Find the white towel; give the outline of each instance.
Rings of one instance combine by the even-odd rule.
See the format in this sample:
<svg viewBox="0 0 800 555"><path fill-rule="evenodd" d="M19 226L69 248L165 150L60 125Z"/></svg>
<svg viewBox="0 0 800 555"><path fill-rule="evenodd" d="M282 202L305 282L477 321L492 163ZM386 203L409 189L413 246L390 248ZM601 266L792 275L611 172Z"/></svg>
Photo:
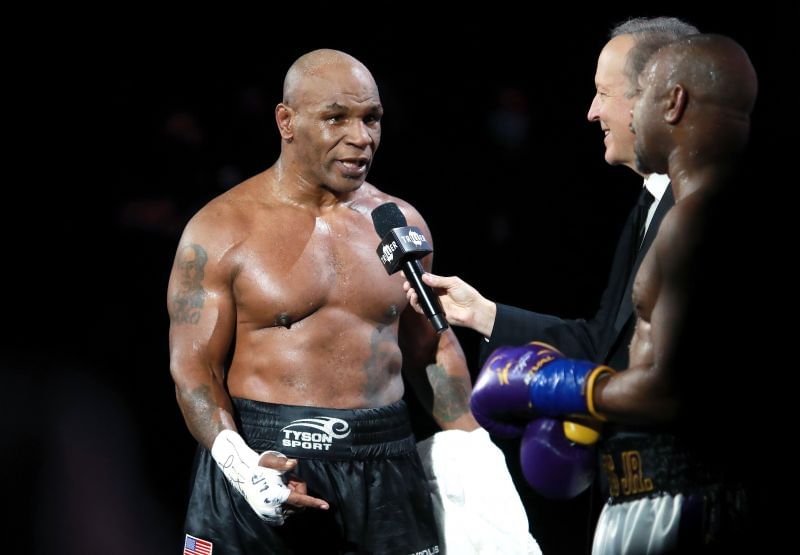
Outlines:
<svg viewBox="0 0 800 555"><path fill-rule="evenodd" d="M528 522L522 503L510 477L503 454L491 440L487 432L481 428L470 432L455 430L441 431L416 445L431 488L435 513L444 553L452 555L484 554L523 555L541 555L541 550L528 530Z"/></svg>

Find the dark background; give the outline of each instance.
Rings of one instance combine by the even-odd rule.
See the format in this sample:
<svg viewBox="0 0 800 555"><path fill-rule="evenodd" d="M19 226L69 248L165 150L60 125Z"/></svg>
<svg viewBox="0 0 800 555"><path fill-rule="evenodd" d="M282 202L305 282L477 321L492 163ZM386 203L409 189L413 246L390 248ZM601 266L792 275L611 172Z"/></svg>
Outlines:
<svg viewBox="0 0 800 555"><path fill-rule="evenodd" d="M612 25L631 16L665 14L622 5L603 14L572 6L555 7L555 16L525 18L509 6L434 20L395 4L383 20L371 8L333 8L313 24L279 10L263 21L243 13L209 22L102 14L102 26L52 24L28 37L47 46L31 59L12 55L13 87L21 103L8 105L8 119L22 124L8 162L21 173L7 187L7 328L2 362L5 396L2 432L8 440L2 475L12 480L8 496L20 504L12 544L16 552L119 553L175 553L179 547L194 443L177 408L168 366L166 285L181 227L198 208L233 184L270 166L280 151L273 115L286 69L301 54L319 47L339 48L357 57L374 73L385 108L382 144L368 181L414 204L427 220L436 242L435 272L460 275L492 299L569 317L591 317L604 286L613 246L642 181L630 171L604 164L601 128L585 119L593 94L596 59ZM796 10L774 11L759 6L741 14L698 9L670 11L706 31L730 35L746 47L760 76L760 95L753 119L752 158L765 169L775 165L781 90L788 52L778 45L780 21L797 17ZM475 363L479 337L458 329L472 367ZM420 436L430 432L421 420Z"/></svg>

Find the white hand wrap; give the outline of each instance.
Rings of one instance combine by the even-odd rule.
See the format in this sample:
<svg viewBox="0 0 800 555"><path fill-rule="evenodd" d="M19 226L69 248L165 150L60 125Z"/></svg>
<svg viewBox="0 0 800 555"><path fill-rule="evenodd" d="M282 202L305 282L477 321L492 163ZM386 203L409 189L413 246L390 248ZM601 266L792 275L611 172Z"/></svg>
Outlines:
<svg viewBox="0 0 800 555"><path fill-rule="evenodd" d="M288 498L290 490L284 483L279 471L259 465L260 455L246 445L242 437L232 430L223 430L215 439L211 451L212 456L227 479L236 490L243 495L253 510L264 520L273 525L283 525L285 518L285 514L282 505ZM277 452L271 451L269 453L284 456Z"/></svg>

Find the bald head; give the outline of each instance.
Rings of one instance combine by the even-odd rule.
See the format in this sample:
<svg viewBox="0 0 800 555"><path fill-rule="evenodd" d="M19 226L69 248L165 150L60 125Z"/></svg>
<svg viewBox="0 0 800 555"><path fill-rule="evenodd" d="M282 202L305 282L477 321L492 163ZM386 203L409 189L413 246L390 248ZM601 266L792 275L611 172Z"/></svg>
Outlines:
<svg viewBox="0 0 800 555"><path fill-rule="evenodd" d="M319 80L326 80L335 75L348 75L365 83L369 88L370 84L377 91L377 87L370 72L362 63L352 56L341 51L330 49L318 49L305 54L298 58L288 70L284 80L283 89L283 103L292 106L304 101Z"/></svg>
<svg viewBox="0 0 800 555"><path fill-rule="evenodd" d="M335 194L349 194L360 187L364 182L380 142L383 110L377 86L369 70L355 58L341 51L322 49L310 52L297 59L289 69L284 80L283 101L277 105L275 111L276 123L282 138L279 165L284 175L292 175L304 186Z"/></svg>
<svg viewBox="0 0 800 555"><path fill-rule="evenodd" d="M633 111L633 126L636 134L635 149L637 167L642 171L669 173L672 178L675 172L703 166L725 167L735 163L737 154L743 150L748 141L750 118L757 92L756 74L746 52L732 39L718 35L693 35L678 40L660 49L648 63L640 79L642 90Z"/></svg>
<svg viewBox="0 0 800 555"><path fill-rule="evenodd" d="M741 46L729 37L718 35L696 35L678 40L662 48L650 61L649 69L654 72L654 82L660 82L668 90L678 85L684 86L688 92L692 102L720 108L730 116L748 120L756 99L757 89L757 76L747 54Z"/></svg>

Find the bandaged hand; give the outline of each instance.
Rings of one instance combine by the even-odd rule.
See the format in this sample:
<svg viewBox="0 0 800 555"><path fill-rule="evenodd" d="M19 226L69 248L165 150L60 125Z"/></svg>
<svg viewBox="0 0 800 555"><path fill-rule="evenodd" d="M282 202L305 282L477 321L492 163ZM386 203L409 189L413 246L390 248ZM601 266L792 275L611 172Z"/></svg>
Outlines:
<svg viewBox="0 0 800 555"><path fill-rule="evenodd" d="M259 465L260 458L267 453L283 457L279 452L268 451L259 455L247 445L239 434L232 430L223 430L216 438L212 446L211 455L231 485L243 496L256 514L271 525L279 526L284 523L286 515L283 505L289 497L291 491L284 482L283 472Z"/></svg>

